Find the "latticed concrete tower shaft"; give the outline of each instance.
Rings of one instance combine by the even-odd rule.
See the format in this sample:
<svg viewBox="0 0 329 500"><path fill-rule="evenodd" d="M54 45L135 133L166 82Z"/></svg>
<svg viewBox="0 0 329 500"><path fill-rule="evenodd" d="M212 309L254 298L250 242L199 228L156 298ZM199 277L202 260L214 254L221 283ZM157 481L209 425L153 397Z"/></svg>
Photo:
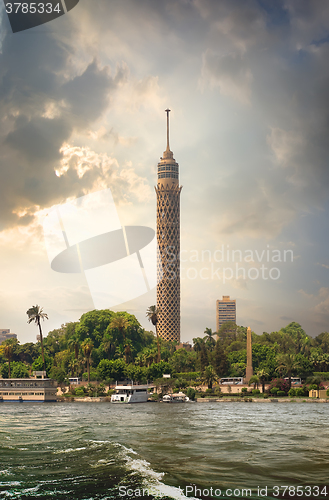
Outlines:
<svg viewBox="0 0 329 500"><path fill-rule="evenodd" d="M157 328L160 337L169 341L176 341L180 342L180 194L182 187L179 186L179 165L175 160L169 146L169 109L167 109L167 147L158 164L158 176L157 185L155 189L157 197L157 241L158 245L157 268L157 307L159 311Z"/></svg>

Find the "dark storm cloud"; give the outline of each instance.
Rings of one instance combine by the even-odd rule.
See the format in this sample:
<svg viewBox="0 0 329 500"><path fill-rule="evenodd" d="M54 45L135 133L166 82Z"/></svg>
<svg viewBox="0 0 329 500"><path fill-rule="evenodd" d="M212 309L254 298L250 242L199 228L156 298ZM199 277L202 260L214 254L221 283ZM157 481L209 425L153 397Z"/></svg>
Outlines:
<svg viewBox="0 0 329 500"><path fill-rule="evenodd" d="M9 111L18 108L31 111L31 106L39 108L51 97L57 98L58 78L57 71L65 66L67 59L67 52L62 44L56 42L47 28L43 29L42 33L37 32L32 35L20 34L13 35L5 29L6 18L2 20L1 30L6 32L2 44L2 51L0 55L0 108Z"/></svg>
<svg viewBox="0 0 329 500"><path fill-rule="evenodd" d="M62 157L60 150L63 144L68 142L73 131L86 129L103 114L109 104L110 94L126 79L127 71L125 67L118 67L113 77L108 67L100 68L95 60L87 65L80 73L69 77L71 70L68 47L54 37L48 27L42 27L42 31L35 30L27 34L13 34L6 30L6 19L2 19L2 28L6 33L3 39L0 57L0 109L2 120L0 127L0 142L2 146L2 154L0 160L0 229L16 224L28 224L31 220L34 206L44 207L63 200L69 196L82 194L87 182L92 182L98 174L96 171L80 180L75 170L59 179L55 176L54 171Z"/></svg>
<svg viewBox="0 0 329 500"><path fill-rule="evenodd" d="M30 120L23 116L18 118L15 123L15 129L7 135L5 141L15 150L20 153L23 158L29 163L44 161L42 162L61 160L61 155L59 151L62 144L71 134L72 128L69 122L62 117L58 118L50 119L42 117L36 117Z"/></svg>
<svg viewBox="0 0 329 500"><path fill-rule="evenodd" d="M100 70L97 66L95 59L86 69L83 73L63 85L61 92L63 97L68 104L75 122L81 121L82 125L94 121L102 114L108 103L109 95L109 91L114 89L119 81L126 77L125 72L120 69L120 76L114 79L110 76L107 68Z"/></svg>
<svg viewBox="0 0 329 500"><path fill-rule="evenodd" d="M232 189L228 190L221 185L215 185L212 189L220 193L217 211L222 213L220 230L227 233L237 233L257 237L278 235L285 224L291 223L300 211L308 211L313 207L321 208L328 198L329 176L328 160L329 156L329 67L327 62L329 55L329 6L317 1L309 2L290 0L280 3L280 11L275 12L275 20L271 22L271 2L230 3L195 0L202 16L209 20L209 35L202 63L202 88L207 90L207 86L217 90L218 94L231 99L233 112L244 117L245 132L237 122L235 131L236 137L250 136L250 142L254 141L255 145L253 149L246 147L243 141L236 141L235 168L228 181ZM246 165L254 160L250 166L251 176Z"/></svg>

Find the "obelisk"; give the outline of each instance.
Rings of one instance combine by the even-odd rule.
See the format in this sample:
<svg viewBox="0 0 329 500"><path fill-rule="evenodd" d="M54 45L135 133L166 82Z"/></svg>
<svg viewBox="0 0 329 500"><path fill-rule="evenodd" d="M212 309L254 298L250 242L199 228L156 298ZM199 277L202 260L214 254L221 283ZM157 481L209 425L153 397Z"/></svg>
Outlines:
<svg viewBox="0 0 329 500"><path fill-rule="evenodd" d="M251 329L249 326L247 329L247 358L246 377L246 382L248 383L250 379L253 375L252 358L252 348L251 333Z"/></svg>

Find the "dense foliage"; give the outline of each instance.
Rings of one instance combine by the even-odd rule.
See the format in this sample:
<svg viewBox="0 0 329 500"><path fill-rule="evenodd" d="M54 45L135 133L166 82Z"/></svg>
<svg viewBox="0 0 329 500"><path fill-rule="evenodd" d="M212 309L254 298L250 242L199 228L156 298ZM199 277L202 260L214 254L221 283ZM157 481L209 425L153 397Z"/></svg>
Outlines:
<svg viewBox="0 0 329 500"><path fill-rule="evenodd" d="M203 382L211 389L222 376L245 376L246 364L246 328L230 323L224 324L218 333L206 328L204 335L193 339L194 350L176 349L177 343L165 341L156 337L154 333L144 330L134 315L123 312L115 312L108 310L95 310L83 314L78 322L66 324L50 332L43 338L44 360L40 342L21 344L14 338L3 342L0 347L0 368L2 377L26 377L34 370L42 370L46 366L47 375L57 380L59 384L65 384L70 376L83 377L89 381L113 381L125 378L143 382L160 380L160 385L164 373L172 374L176 382L167 382L178 390L188 385L194 387ZM329 332L324 332L314 338L308 336L298 323L293 322L278 331L257 335L252 332L253 351L254 391L258 391L258 385L273 379L270 390L289 392L291 376L299 376L303 379L329 371ZM288 377L288 381L282 381L284 377Z"/></svg>

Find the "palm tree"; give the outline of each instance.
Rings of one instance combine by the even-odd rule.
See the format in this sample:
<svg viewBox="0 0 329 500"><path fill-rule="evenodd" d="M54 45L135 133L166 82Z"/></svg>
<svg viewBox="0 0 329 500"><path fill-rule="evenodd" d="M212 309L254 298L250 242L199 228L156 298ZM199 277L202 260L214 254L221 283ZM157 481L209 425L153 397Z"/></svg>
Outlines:
<svg viewBox="0 0 329 500"><path fill-rule="evenodd" d="M40 321L40 319L45 320L43 319L48 319L48 314L44 313L42 308L37 305L33 306L26 312L28 316L28 325L32 322L34 322L38 325L40 336L41 347L43 363L44 368L44 372L46 372L46 368L44 355L43 338L41 326Z"/></svg>
<svg viewBox="0 0 329 500"><path fill-rule="evenodd" d="M157 340L157 344L158 354L157 362L159 363L161 359L161 354L159 341L159 337L157 327L159 313L159 309L154 305L153 306L149 306L148 310L147 308L146 316L152 323L155 328Z"/></svg>
<svg viewBox="0 0 329 500"><path fill-rule="evenodd" d="M253 384L254 384L254 389L258 388L258 385L260 381L259 377L256 375L254 375L250 377L248 384L249 386Z"/></svg>
<svg viewBox="0 0 329 500"><path fill-rule="evenodd" d="M82 347L87 363L88 383L90 383L90 363L91 353L93 349L94 345L91 339L89 338L86 338L82 344Z"/></svg>
<svg viewBox="0 0 329 500"><path fill-rule="evenodd" d="M75 334L68 340L67 344L69 348L69 349L74 351L76 361L78 359L79 351L79 340L77 335Z"/></svg>
<svg viewBox="0 0 329 500"><path fill-rule="evenodd" d="M321 360L321 354L318 350L312 352L309 359L310 361L313 365L315 369L316 370L318 370L320 368Z"/></svg>
<svg viewBox="0 0 329 500"><path fill-rule="evenodd" d="M199 352L202 350L202 344L204 343L204 339L197 337L198 338L193 338L193 347L194 351Z"/></svg>
<svg viewBox="0 0 329 500"><path fill-rule="evenodd" d="M204 372L202 376L202 380L207 383L209 389L212 389L212 384L218 380L218 377L212 365L208 365L205 369Z"/></svg>
<svg viewBox="0 0 329 500"><path fill-rule="evenodd" d="M4 354L8 361L8 375L10 379L11 377L11 362L13 355L13 346L9 339L4 346L4 351L3 349Z"/></svg>
<svg viewBox="0 0 329 500"><path fill-rule="evenodd" d="M79 354L79 356L77 362L77 376L82 376L83 371L84 367L84 358L82 354Z"/></svg>
<svg viewBox="0 0 329 500"><path fill-rule="evenodd" d="M106 353L107 353L109 361L111 358L111 353L113 349L114 345L112 340L108 339L106 339L103 343L103 348Z"/></svg>
<svg viewBox="0 0 329 500"><path fill-rule="evenodd" d="M194 351L198 352L201 354L199 355L201 371L203 371L207 365L208 363L208 358L206 348L205 341L203 338L197 337L199 338L193 338L193 345Z"/></svg>
<svg viewBox="0 0 329 500"><path fill-rule="evenodd" d="M74 372L76 367L76 360L73 358L72 360L71 358L68 364L68 367L70 370L72 378L74 376Z"/></svg>
<svg viewBox="0 0 329 500"><path fill-rule="evenodd" d="M327 371L328 370L329 362L329 355L328 353L324 353L323 355L322 353L322 362L324 366L323 367L323 371Z"/></svg>
<svg viewBox="0 0 329 500"><path fill-rule="evenodd" d="M281 371L281 370L285 371L288 377L289 383L289 390L291 387L291 381L292 371L300 369L300 364L296 359L296 355L292 354L281 354L277 359L278 364L277 369L277 370Z"/></svg>
<svg viewBox="0 0 329 500"><path fill-rule="evenodd" d="M142 353L139 353L135 358L134 363L135 361L135 364L141 367L144 365L144 359L145 359Z"/></svg>
<svg viewBox="0 0 329 500"><path fill-rule="evenodd" d="M126 364L128 364L130 359L131 353L131 342L130 340L126 340L124 347L125 359Z"/></svg>
<svg viewBox="0 0 329 500"><path fill-rule="evenodd" d="M116 358L121 358L119 359L123 358L125 350L124 346L123 344L119 344L116 348L115 354L116 356Z"/></svg>
<svg viewBox="0 0 329 500"><path fill-rule="evenodd" d="M269 373L263 368L264 369L260 369L257 373L257 375L261 381L262 385L262 393L266 392L265 391L265 380L269 375Z"/></svg>
<svg viewBox="0 0 329 500"><path fill-rule="evenodd" d="M216 343L215 338L214 340L213 336L218 334L216 332L212 332L212 329L210 328L206 328L204 332L206 334L204 338L207 345L211 348L213 348Z"/></svg>
<svg viewBox="0 0 329 500"><path fill-rule="evenodd" d="M128 319L123 316L115 316L111 321L109 325L110 330L111 329L117 329L122 337L123 339L123 343L125 346L126 340L126 334L125 330L130 326L129 323Z"/></svg>
<svg viewBox="0 0 329 500"><path fill-rule="evenodd" d="M142 354L143 360L143 364L147 366L148 367L157 359L157 355L155 351L151 349L147 348L148 349L144 349Z"/></svg>

